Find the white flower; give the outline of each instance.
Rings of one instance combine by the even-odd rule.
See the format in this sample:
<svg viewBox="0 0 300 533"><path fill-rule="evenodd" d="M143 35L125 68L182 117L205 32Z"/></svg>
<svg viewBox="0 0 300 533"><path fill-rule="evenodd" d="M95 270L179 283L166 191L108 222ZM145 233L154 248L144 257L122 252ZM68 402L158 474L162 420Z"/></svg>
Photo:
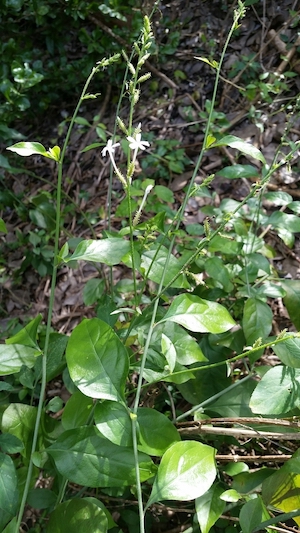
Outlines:
<svg viewBox="0 0 300 533"><path fill-rule="evenodd" d="M102 153L101 151L103 157L105 157L107 153L108 153L111 159L114 160L113 154L114 154L116 147L120 146L120 143L113 143L111 139L109 139L106 146L103 148Z"/></svg>
<svg viewBox="0 0 300 533"><path fill-rule="evenodd" d="M135 136L135 137L130 136L126 137L130 144L129 143L129 147L133 150L137 151L138 149L143 150L144 150L151 145L149 143L148 141L142 141L141 138L141 133L137 133Z"/></svg>

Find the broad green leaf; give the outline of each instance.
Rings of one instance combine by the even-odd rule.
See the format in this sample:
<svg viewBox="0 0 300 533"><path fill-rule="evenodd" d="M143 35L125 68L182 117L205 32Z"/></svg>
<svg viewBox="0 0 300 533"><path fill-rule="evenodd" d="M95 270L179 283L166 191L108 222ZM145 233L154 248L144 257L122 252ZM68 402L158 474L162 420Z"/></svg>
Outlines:
<svg viewBox="0 0 300 533"><path fill-rule="evenodd" d="M175 322L185 327L189 330L195 332L207 333L208 332L217 334L224 332L232 328L235 324L235 322L225 308L221 305L212 301L204 300L196 296L188 294L181 294L174 299L169 309L164 317L160 322L171 321Z"/></svg>
<svg viewBox="0 0 300 533"><path fill-rule="evenodd" d="M79 391L76 391L69 399L66 404L62 416L62 425L65 430L72 429L87 424L90 415L94 404L93 400Z"/></svg>
<svg viewBox="0 0 300 533"><path fill-rule="evenodd" d="M165 453L158 468L157 474L154 480L152 491L147 506L148 507L155 502L165 500L175 500L179 501L192 500L201 496L211 487L216 476L215 453L215 449L202 443L190 440L173 444Z"/></svg>
<svg viewBox="0 0 300 533"><path fill-rule="evenodd" d="M0 436L0 447L1 451L2 451L9 454L14 454L18 453L22 451L24 447L20 439L13 435L8 433L1 433Z"/></svg>
<svg viewBox="0 0 300 533"><path fill-rule="evenodd" d="M289 194L285 192L281 191L277 191L275 192L268 192L264 193L264 199L267 200L276 206L281 206L290 204L293 200L292 196Z"/></svg>
<svg viewBox="0 0 300 533"><path fill-rule="evenodd" d="M157 348L159 347L161 335L164 334L171 339L176 351L176 361L182 365L189 365L198 362L206 362L207 360L197 342L188 333L188 332L179 325L174 322L168 321L162 324L158 324L155 328L151 340L151 346L157 343Z"/></svg>
<svg viewBox="0 0 300 533"><path fill-rule="evenodd" d="M58 505L55 510L51 513L49 522L47 528L47 533L106 533L108 526L107 518L103 510L92 502L86 499L74 498Z"/></svg>
<svg viewBox="0 0 300 533"><path fill-rule="evenodd" d="M272 225L273 227L282 229L289 232L294 233L300 232L300 219L298 215L288 214L280 211L276 211L268 218L268 223Z"/></svg>
<svg viewBox="0 0 300 533"><path fill-rule="evenodd" d="M15 344L20 345L29 346L36 349L39 349L37 342L37 334L38 328L42 319L42 315L40 313L36 318L31 321L23 328L19 331L12 337L11 337L6 340L6 344Z"/></svg>
<svg viewBox="0 0 300 533"><path fill-rule="evenodd" d="M251 346L257 339L261 338L262 340L266 339L269 335L271 331L272 327L272 321L273 315L271 310L269 306L265 303L260 300L253 298L249 298L245 303L244 307L243 318L243 329L247 344Z"/></svg>
<svg viewBox="0 0 300 533"><path fill-rule="evenodd" d="M0 531L2 531L6 525L13 517L16 513L18 509L19 496L18 495L18 482L14 464L10 457L0 452Z"/></svg>
<svg viewBox="0 0 300 533"><path fill-rule="evenodd" d="M197 516L198 522L202 533L208 533L212 527L216 522L225 509L225 502L220 499L220 497L224 490L220 484L214 484L201 496L195 500L195 505Z"/></svg>
<svg viewBox="0 0 300 533"><path fill-rule="evenodd" d="M168 364L170 373L173 372L175 366L176 360L176 352L175 347L173 343L169 337L168 337L163 333L162 332L161 345L161 349L162 353L166 359Z"/></svg>
<svg viewBox="0 0 300 533"><path fill-rule="evenodd" d="M254 472L248 471L242 472L234 476L232 484L232 488L241 494L248 494L252 492L256 489L261 486L261 485L269 476L273 474L274 470L270 468L262 468Z"/></svg>
<svg viewBox="0 0 300 533"><path fill-rule="evenodd" d="M0 375L7 375L19 372L22 366L24 365L30 368L34 366L36 359L40 354L36 349L26 346L15 344L6 345L5 343L0 346Z"/></svg>
<svg viewBox="0 0 300 533"><path fill-rule="evenodd" d="M258 172L257 168L251 165L247 165L238 164L226 167L225 167L219 171L218 170L217 175L223 177L227 179L234 179L247 178L245 179L252 178L256 178L260 177L260 173Z"/></svg>
<svg viewBox="0 0 300 533"><path fill-rule="evenodd" d="M266 164L266 160L260 151L255 147L249 143L243 140L238 137L231 135L227 135L216 142L212 145L213 147L222 146L229 146L232 148L236 149L244 154L251 156L255 159L260 160L264 164Z"/></svg>
<svg viewBox="0 0 300 533"><path fill-rule="evenodd" d="M127 351L123 344L110 326L101 320L95 318L93 319L84 319L73 331L69 339L66 352L66 356L69 372L72 380L82 393L93 398L106 399L118 401L122 401L124 397L125 384L128 372L129 364Z"/></svg>
<svg viewBox="0 0 300 533"><path fill-rule="evenodd" d="M287 512L300 509L300 475L290 472L285 471L285 466L264 481L262 487L262 497L266 505L270 505L282 511ZM300 525L300 510L299 512L299 517L292 517L299 527Z"/></svg>
<svg viewBox="0 0 300 533"><path fill-rule="evenodd" d="M161 247L158 251L155 249L148 250L142 255L141 268L144 276L158 284L160 283L164 273L164 281L163 285L167 285L180 271L182 266L179 260L172 255L170 256L166 272L165 268L168 256L168 252L165 247ZM172 287L181 288L189 288L189 284L184 274L180 274L176 280L172 285Z"/></svg>
<svg viewBox="0 0 300 533"><path fill-rule="evenodd" d="M26 142L22 141L15 144L9 147L6 149L16 153L21 156L29 156L34 154L38 154L42 156L47 156L47 152L45 148L41 143L35 142Z"/></svg>
<svg viewBox="0 0 300 533"><path fill-rule="evenodd" d="M67 258L62 258L65 263L75 260L82 260L103 263L112 266L120 263L122 259L130 250L130 242L123 239L115 237L109 237L105 239L95 240L85 240L80 242L72 255Z"/></svg>
<svg viewBox="0 0 300 533"><path fill-rule="evenodd" d="M300 338L294 337L296 338L291 338L276 345L274 345L273 350L282 362L289 367L296 368L300 368Z"/></svg>
<svg viewBox="0 0 300 533"><path fill-rule="evenodd" d="M37 408L29 405L23 404L11 403L4 412L2 418L1 429L3 433L10 433L19 439L24 446L24 450L21 452L23 456L29 457L31 450L32 440L36 417Z"/></svg>
<svg viewBox="0 0 300 533"><path fill-rule="evenodd" d="M163 414L154 409L146 408L139 408L137 413L138 433L138 448L139 450L152 456L162 456L169 447L175 442L180 441L180 436L177 430L170 420Z"/></svg>
<svg viewBox="0 0 300 533"><path fill-rule="evenodd" d="M228 293L232 291L234 287L230 279L229 273L223 262L220 257L214 256L216 257L208 258L205 262L205 269L207 273L213 280L214 286L222 288Z"/></svg>
<svg viewBox="0 0 300 533"><path fill-rule="evenodd" d="M114 521L111 514L102 502L98 499L94 497L85 497L85 501L91 502L101 509L102 509L106 516L108 523L108 529L110 529L116 526L118 525L114 522Z"/></svg>
<svg viewBox="0 0 300 533"><path fill-rule="evenodd" d="M236 502L240 500L241 499L241 495L234 489L229 489L223 492L222 493L220 497L224 502Z"/></svg>
<svg viewBox="0 0 300 533"><path fill-rule="evenodd" d="M46 509L51 507L53 508L57 501L57 495L52 491L48 489L42 488L34 488L29 491L27 499L27 504L31 506L36 509Z"/></svg>
<svg viewBox="0 0 300 533"><path fill-rule="evenodd" d="M114 401L106 400L96 405L94 416L95 423L98 430L106 439L119 446L132 447L132 425L128 410L126 408L123 404Z"/></svg>
<svg viewBox="0 0 300 533"><path fill-rule="evenodd" d="M237 386L226 391L226 388L223 394L218 398L216 400L209 403L209 409L222 417L239 417L254 416L249 406L249 402L254 389L257 383L253 380L249 380L239 384L236 382Z"/></svg>
<svg viewBox="0 0 300 533"><path fill-rule="evenodd" d="M60 473L72 482L83 486L96 487L117 487L119 488L136 483L135 472L135 462L133 453L131 448L118 446L103 438L95 427L83 427L64 432L47 450L54 460L56 467ZM154 465L147 455L139 453L138 459L141 481L145 481L154 475Z"/></svg>
<svg viewBox="0 0 300 533"><path fill-rule="evenodd" d="M250 407L254 413L262 414L283 415L296 408L300 408L300 397L299 393L300 381L300 370L279 365L272 368L266 372L254 391L251 398Z"/></svg>
<svg viewBox="0 0 300 533"><path fill-rule="evenodd" d="M261 523L271 517L270 516L260 496L256 496L258 497L250 500L244 504L241 510L239 517L240 521L240 525L242 529L242 533L252 533L253 529Z"/></svg>
<svg viewBox="0 0 300 533"><path fill-rule="evenodd" d="M283 300L289 314L291 320L299 332L300 328L300 315L299 311L300 305L300 280L280 280L280 285L286 290L286 294Z"/></svg>
<svg viewBox="0 0 300 533"><path fill-rule="evenodd" d="M1 232L6 234L7 232L6 224L5 223L3 219L1 217L0 220L0 232Z"/></svg>

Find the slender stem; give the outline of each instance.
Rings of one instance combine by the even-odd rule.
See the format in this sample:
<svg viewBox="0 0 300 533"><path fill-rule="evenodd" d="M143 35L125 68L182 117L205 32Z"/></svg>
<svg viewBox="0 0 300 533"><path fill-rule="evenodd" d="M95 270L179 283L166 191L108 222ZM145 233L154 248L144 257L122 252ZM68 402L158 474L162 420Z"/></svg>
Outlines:
<svg viewBox="0 0 300 533"><path fill-rule="evenodd" d="M54 246L54 260L51 281L51 286L48 311L46 328L45 343L42 358L42 368L41 387L37 410L30 457L28 467L26 479L21 501L16 524L15 533L19 532L21 522L23 515L30 486L33 468L33 455L36 450L37 444L43 409L44 399L47 381L47 357L49 346L52 317L54 302L57 273L57 259L59 246L61 211L61 193L62 187L63 165L64 158L73 126L81 104L90 82L95 73L99 70L100 66L93 69L85 84L72 118L66 136L58 165L56 204L56 222Z"/></svg>

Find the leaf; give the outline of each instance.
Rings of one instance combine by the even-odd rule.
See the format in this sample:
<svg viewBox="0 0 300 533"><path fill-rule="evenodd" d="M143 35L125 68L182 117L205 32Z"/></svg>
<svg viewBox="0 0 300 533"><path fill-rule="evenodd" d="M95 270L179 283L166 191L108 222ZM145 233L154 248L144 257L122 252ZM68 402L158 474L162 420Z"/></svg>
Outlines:
<svg viewBox="0 0 300 533"><path fill-rule="evenodd" d="M300 368L300 338L294 337L296 338L291 338L276 345L274 345L273 350L282 362L289 367L296 368Z"/></svg>
<svg viewBox="0 0 300 533"><path fill-rule="evenodd" d="M170 256L167 268L165 272L165 267L168 256L168 252L165 247L161 247L159 250L155 249L147 250L142 256L141 267L143 275L154 282L159 284L164 273L164 281L163 285L167 285L180 271L181 267L180 261L172 255ZM181 288L188 288L190 286L184 274L180 274L176 280L172 285L172 287Z"/></svg>
<svg viewBox="0 0 300 533"><path fill-rule="evenodd" d="M210 487L207 492L195 500L195 505L197 516L198 522L202 533L208 533L212 527L216 522L225 509L225 502L220 499L221 494L223 493L223 487L219 484L215 484Z"/></svg>
<svg viewBox="0 0 300 533"><path fill-rule="evenodd" d="M7 234L7 230L6 225L3 219L1 217L0 220L0 232Z"/></svg>
<svg viewBox="0 0 300 533"><path fill-rule="evenodd" d="M254 178L259 178L260 174L257 169L257 168L251 165L245 165L238 164L226 167L217 172L217 176L220 176L226 179L234 179L247 178L245 179Z"/></svg>
<svg viewBox="0 0 300 533"><path fill-rule="evenodd" d="M10 457L0 452L0 529L2 532L6 525L13 517L16 513L18 509L18 502L19 498L18 493L18 482L14 464Z"/></svg>
<svg viewBox="0 0 300 533"><path fill-rule="evenodd" d="M61 258L66 263L72 260L81 260L104 263L110 266L117 265L130 250L130 245L129 241L114 237L107 237L109 238L98 240L85 240L80 242L71 256L67 258Z"/></svg>
<svg viewBox="0 0 300 533"><path fill-rule="evenodd" d="M171 321L178 323L185 327L189 330L195 332L207 333L208 332L217 334L227 331L235 325L235 322L225 308L221 305L217 303L202 299L196 296L188 294L181 294L174 299L169 309L164 317L160 322Z"/></svg>
<svg viewBox="0 0 300 533"><path fill-rule="evenodd" d="M72 380L82 393L93 398L99 398L120 401L124 400L124 391L129 365L127 350L109 325L101 320L96 318L92 319L86 319L74 329L69 339L66 352L66 356L69 372Z"/></svg>
<svg viewBox="0 0 300 533"><path fill-rule="evenodd" d="M253 529L261 523L271 517L270 516L260 496L257 496L257 498L250 500L244 504L242 508L239 516L241 528L243 533L252 533Z"/></svg>
<svg viewBox="0 0 300 533"><path fill-rule="evenodd" d="M40 313L36 318L31 321L23 328L19 331L12 337L11 337L6 340L6 344L14 344L28 346L32 347L36 349L39 349L37 342L37 334L38 328L42 319L42 315Z"/></svg>
<svg viewBox="0 0 300 533"><path fill-rule="evenodd" d="M286 294L283 300L289 314L291 320L299 332L300 328L300 315L299 311L300 305L300 280L280 280L280 285L286 290Z"/></svg>
<svg viewBox="0 0 300 533"><path fill-rule="evenodd" d="M175 366L176 360L176 352L175 347L170 338L168 337L163 333L162 332L161 345L161 349L162 353L166 359L168 364L170 373L173 372Z"/></svg>
<svg viewBox="0 0 300 533"><path fill-rule="evenodd" d="M165 453L158 468L157 474L154 480L153 486L147 507L156 502L164 500L175 500L179 501L192 500L201 496L210 488L216 476L215 455L215 449L211 447L195 441L190 440L173 444Z"/></svg>
<svg viewBox="0 0 300 533"><path fill-rule="evenodd" d="M4 433L0 434L0 449L4 452L10 454L14 454L18 453L22 451L24 447L20 439L13 435L8 433Z"/></svg>
<svg viewBox="0 0 300 533"><path fill-rule="evenodd" d="M128 410L123 404L114 401L106 400L96 405L94 416L95 423L98 430L105 438L119 446L132 447L132 425Z"/></svg>
<svg viewBox="0 0 300 533"><path fill-rule="evenodd" d="M262 497L266 505L270 505L286 513L300 508L300 475L296 473L287 471L289 460L283 467L265 480L262 486ZM299 527L300 525L300 510L299 513L299 518L295 517L293 518ZM299 463L299 457L296 461Z"/></svg>
<svg viewBox="0 0 300 533"><path fill-rule="evenodd" d="M6 345L2 344L0 347L0 375L7 375L19 372L22 366L24 365L30 368L33 367L37 357L40 353L36 349L26 346L16 344Z"/></svg>
<svg viewBox="0 0 300 533"><path fill-rule="evenodd" d="M76 428L76 427L87 424L90 414L91 414L94 403L92 399L86 396L79 391L75 391L69 399L66 404L63 411L62 418L62 425L65 430Z"/></svg>
<svg viewBox="0 0 300 533"><path fill-rule="evenodd" d="M155 328L151 340L151 346L157 345L157 350L160 343L161 335L165 335L171 339L176 351L176 361L182 365L189 365L198 362L207 362L208 360L204 355L196 340L190 336L188 332L179 325L174 322L168 321L162 324L158 324Z"/></svg>
<svg viewBox="0 0 300 533"><path fill-rule="evenodd" d="M259 160L264 164L266 164L266 160L260 151L255 147L249 143L243 140L238 137L231 135L227 135L216 142L212 145L213 147L224 146L230 146L230 147L238 150L244 154L252 157L255 159Z"/></svg>
<svg viewBox="0 0 300 533"><path fill-rule="evenodd" d="M283 415L296 408L300 408L300 370L286 367L279 365L272 368L266 372L254 391L251 398L250 407L254 413L262 414Z"/></svg>
<svg viewBox="0 0 300 533"><path fill-rule="evenodd" d="M58 505L54 511L50 515L50 519L47 528L47 533L85 533L89 531L93 533L106 533L108 524L107 518L105 513L101 508L91 501L86 499L74 498Z"/></svg>
<svg viewBox="0 0 300 533"><path fill-rule="evenodd" d="M119 488L136 483L135 470L135 461L132 449L118 446L103 438L95 427L83 427L67 431L60 435L54 444L47 448L47 452L51 455L55 462L56 467L60 473L72 482L83 486L94 487L117 487ZM144 481L153 476L153 471L154 465L147 455L139 453L138 458L141 480Z"/></svg>
<svg viewBox="0 0 300 533"><path fill-rule="evenodd" d="M57 495L52 491L48 489L40 488L30 489L27 499L27 504L31 506L36 509L46 509L51 507L54 508L57 501Z"/></svg>
<svg viewBox="0 0 300 533"><path fill-rule="evenodd" d="M180 436L177 430L170 420L163 414L154 409L141 407L137 412L138 434L138 448L139 450L152 456L162 456L169 447L175 442L180 441Z"/></svg>
<svg viewBox="0 0 300 533"><path fill-rule="evenodd" d="M299 216L291 214L284 213L280 211L274 211L268 220L268 223L272 225L273 227L282 229L289 232L294 233L300 232L300 220Z"/></svg>
<svg viewBox="0 0 300 533"><path fill-rule="evenodd" d="M271 310L269 306L265 303L260 300L253 298L249 298L245 303L244 308L242 325L247 344L252 346L256 340L260 338L263 340L267 338L271 332L273 315Z"/></svg>
<svg viewBox="0 0 300 533"><path fill-rule="evenodd" d="M9 147L6 149L16 153L21 156L29 156L34 154L38 154L47 157L47 152L45 148L41 143L35 142L26 142L22 141L15 144Z"/></svg>
<svg viewBox="0 0 300 533"><path fill-rule="evenodd" d="M26 404L11 403L5 410L2 417L1 429L3 433L8 433L15 436L22 442L24 449L20 452L24 457L29 457L31 452L32 439L36 418L37 408Z"/></svg>

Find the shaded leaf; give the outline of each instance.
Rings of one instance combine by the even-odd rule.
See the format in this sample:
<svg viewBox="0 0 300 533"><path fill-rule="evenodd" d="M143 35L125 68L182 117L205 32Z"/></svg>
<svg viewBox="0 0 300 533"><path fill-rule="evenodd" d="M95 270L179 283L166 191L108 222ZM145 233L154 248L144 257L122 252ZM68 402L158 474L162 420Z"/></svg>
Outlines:
<svg viewBox="0 0 300 533"><path fill-rule="evenodd" d="M94 503L86 499L74 498L58 505L55 510L51 513L49 522L47 528L47 533L85 533L89 531L93 533L106 533L108 524L106 515L102 509Z"/></svg>
<svg viewBox="0 0 300 533"><path fill-rule="evenodd" d="M225 509L225 502L220 499L221 494L223 493L223 488L219 483L210 487L207 492L195 500L195 505L197 516L198 522L202 533L209 533L210 529L216 522Z"/></svg>
<svg viewBox="0 0 300 533"><path fill-rule="evenodd" d="M266 372L254 391L251 398L250 407L254 413L265 414L274 414L283 415L296 408L300 408L300 370L279 365L272 368Z"/></svg>
<svg viewBox="0 0 300 533"><path fill-rule="evenodd" d="M242 508L239 516L241 528L243 533L252 533L253 529L261 523L271 517L270 516L260 496L256 498L250 500L244 504Z"/></svg>

